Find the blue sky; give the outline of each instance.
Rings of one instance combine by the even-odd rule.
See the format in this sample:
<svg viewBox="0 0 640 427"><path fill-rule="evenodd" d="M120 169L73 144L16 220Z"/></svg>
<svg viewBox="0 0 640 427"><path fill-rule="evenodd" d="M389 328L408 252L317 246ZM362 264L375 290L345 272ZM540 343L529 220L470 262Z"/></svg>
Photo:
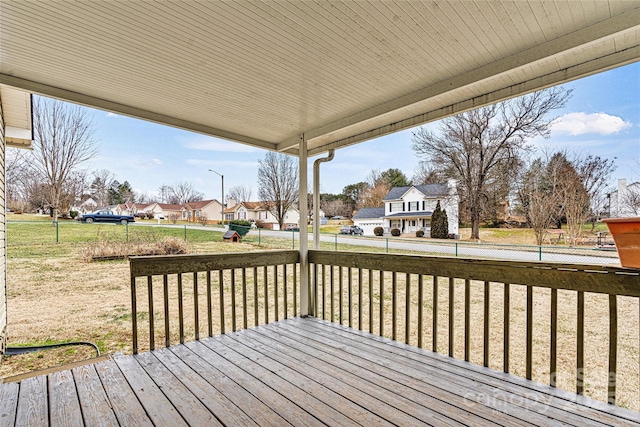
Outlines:
<svg viewBox="0 0 640 427"><path fill-rule="evenodd" d="M127 180L137 192L154 196L161 185L171 185L181 181L188 181L207 198L221 198L220 177L207 170L212 168L225 176L225 191L236 185L251 187L253 199L257 200L257 164L266 151L202 135L98 110L91 110L100 146L99 155L85 165L89 170L102 169L110 170L120 182ZM573 95L565 108L556 112L559 118L548 140L539 139L532 141L534 147L566 149L570 152L599 155L608 158L615 158L617 168L612 177L611 186L615 185L618 178L627 178L629 183L640 179L640 63L635 63L569 83L564 86L573 89ZM365 180L372 169L400 168L410 178L420 162L410 148L412 131L407 130L336 151L334 161L322 165L321 192L339 193L345 185ZM439 126L436 122L427 126L435 129Z"/></svg>

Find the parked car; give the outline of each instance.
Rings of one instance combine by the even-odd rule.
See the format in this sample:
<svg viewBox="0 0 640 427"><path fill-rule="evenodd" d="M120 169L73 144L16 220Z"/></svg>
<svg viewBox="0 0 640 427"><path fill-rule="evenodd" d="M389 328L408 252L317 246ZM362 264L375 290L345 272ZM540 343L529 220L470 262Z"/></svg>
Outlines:
<svg viewBox="0 0 640 427"><path fill-rule="evenodd" d="M334 220L342 220L346 219L342 216L335 216L330 219Z"/></svg>
<svg viewBox="0 0 640 427"><path fill-rule="evenodd" d="M340 231L340 234L363 235L363 229L357 226L353 225L351 226L343 226Z"/></svg>
<svg viewBox="0 0 640 427"><path fill-rule="evenodd" d="M299 227L296 225L287 225L284 230L287 231L299 231Z"/></svg>
<svg viewBox="0 0 640 427"><path fill-rule="evenodd" d="M116 215L113 211L109 210L101 210L90 213L84 214L77 217L77 220L88 223L101 222L110 222L115 223L126 224L130 222L135 222L135 218L130 215Z"/></svg>

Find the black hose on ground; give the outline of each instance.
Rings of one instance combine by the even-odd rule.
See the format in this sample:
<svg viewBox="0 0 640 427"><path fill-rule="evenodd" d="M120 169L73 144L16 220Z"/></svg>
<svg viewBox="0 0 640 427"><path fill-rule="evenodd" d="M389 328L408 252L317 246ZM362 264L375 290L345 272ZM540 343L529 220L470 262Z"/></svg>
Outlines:
<svg viewBox="0 0 640 427"><path fill-rule="evenodd" d="M67 346L84 345L93 347L96 351L98 356L100 356L100 351L96 344L89 342L77 341L75 342L70 342L53 344L36 346L28 346L10 347L6 347L5 350L4 355L7 356L17 355L44 350L52 349Z"/></svg>

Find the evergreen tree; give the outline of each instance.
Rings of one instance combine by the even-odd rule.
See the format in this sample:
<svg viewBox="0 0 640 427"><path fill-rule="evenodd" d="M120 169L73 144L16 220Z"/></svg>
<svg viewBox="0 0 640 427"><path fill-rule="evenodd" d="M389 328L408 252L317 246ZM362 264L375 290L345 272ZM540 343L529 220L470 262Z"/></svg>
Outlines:
<svg viewBox="0 0 640 427"><path fill-rule="evenodd" d="M431 222L431 238L437 238L444 239L448 237L448 219L446 211L442 210L441 205L439 199L432 215Z"/></svg>
<svg viewBox="0 0 640 427"><path fill-rule="evenodd" d="M448 238L449 231L448 226L448 217L446 212L447 211L443 209L440 217L441 225L440 227L442 232L442 238Z"/></svg>

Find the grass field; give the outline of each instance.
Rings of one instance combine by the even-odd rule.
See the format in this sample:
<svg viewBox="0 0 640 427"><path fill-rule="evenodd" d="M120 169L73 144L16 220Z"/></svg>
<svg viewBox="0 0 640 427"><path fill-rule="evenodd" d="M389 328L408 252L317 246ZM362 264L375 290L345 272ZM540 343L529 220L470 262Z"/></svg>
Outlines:
<svg viewBox="0 0 640 427"><path fill-rule="evenodd" d="M90 225L74 223L67 224L70 242L58 244L52 243L26 244L39 238L43 232L39 225L34 228L17 223L9 223L7 236L9 240L7 274L8 318L9 346L29 345L75 341L90 341L96 343L103 353L131 352L130 278L127 260L83 263L80 255L84 247L100 239L122 240L125 227L118 225ZM636 374L619 377L619 405L640 410L638 366L639 307L637 298L620 298L619 369ZM586 353L586 370L589 376L606 377L608 317L606 297L593 295L587 297L585 349ZM575 361L576 293L559 292L560 308L559 366L564 373L559 379L559 386L572 392L575 388L575 377L571 374ZM187 230L187 241L192 253L246 252L267 249L292 249L292 240L262 237L259 246L256 238L250 238L239 244L221 243L221 232L206 230ZM68 347L60 349L5 358L0 368L0 377L8 376L83 359L93 356L94 351L86 347ZM545 382L548 375L549 292L540 290L535 293L534 379ZM523 376L524 332L522 326L524 289L514 286L512 312L512 371ZM502 358L501 315L502 287L495 284L491 294L492 319L491 350L492 368L501 369ZM442 285L438 297L440 306L438 351L446 354L448 287ZM153 239L184 233L184 229L169 229L145 227L129 227L129 239ZM461 357L463 338L463 299L457 299L455 305L456 342L455 355ZM481 363L482 320L472 323L472 362ZM473 286L471 307L475 318L482 317L482 282ZM606 381L586 383L586 394L602 400L606 396ZM482 230L485 234L493 233L499 239L526 231L521 229L499 230ZM431 325L430 312L434 298L427 293L424 304L426 325ZM338 249L364 252L379 251L375 248L338 245ZM411 320L411 343L416 341L416 318ZM398 302L404 302L402 280L399 280ZM457 296L464 295L463 282L455 284ZM425 333L425 347L431 348L428 327ZM322 243L322 249L334 250L334 243ZM385 314L385 323L391 324L388 310ZM380 295L373 295L374 300L379 301ZM401 328L398 336L404 337Z"/></svg>

